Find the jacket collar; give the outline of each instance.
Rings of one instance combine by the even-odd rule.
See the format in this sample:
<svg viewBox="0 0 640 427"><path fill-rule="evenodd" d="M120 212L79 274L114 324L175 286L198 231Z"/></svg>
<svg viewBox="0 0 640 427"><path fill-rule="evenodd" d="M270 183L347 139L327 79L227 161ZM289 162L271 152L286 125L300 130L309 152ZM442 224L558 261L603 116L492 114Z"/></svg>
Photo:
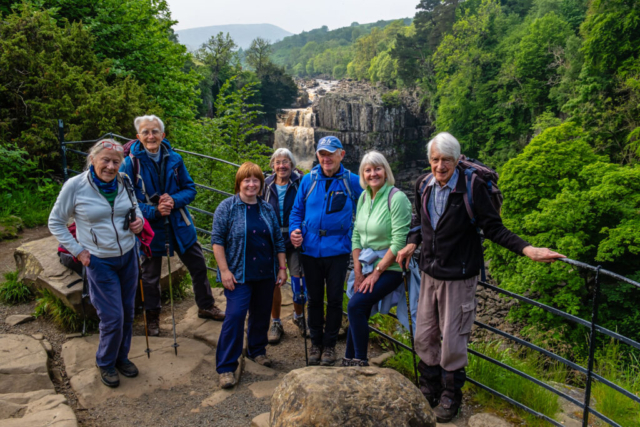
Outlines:
<svg viewBox="0 0 640 427"><path fill-rule="evenodd" d="M340 168L336 174L331 177L327 177L324 173L320 164L316 165L313 170L315 170L318 175L319 179L326 179L341 178L345 171L344 165L340 162Z"/></svg>
<svg viewBox="0 0 640 427"><path fill-rule="evenodd" d="M265 189L273 189L275 182L276 175L274 174L273 174L266 178L265 183ZM292 184L298 181L302 178L302 174L298 171L294 169L291 174L289 181L289 184Z"/></svg>

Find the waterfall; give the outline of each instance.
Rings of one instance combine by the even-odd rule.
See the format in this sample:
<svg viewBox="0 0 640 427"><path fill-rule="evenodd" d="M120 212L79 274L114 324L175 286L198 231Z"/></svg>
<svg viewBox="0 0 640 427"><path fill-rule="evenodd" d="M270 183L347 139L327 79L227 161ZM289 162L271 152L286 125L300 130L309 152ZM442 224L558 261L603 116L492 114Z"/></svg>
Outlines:
<svg viewBox="0 0 640 427"><path fill-rule="evenodd" d="M311 108L293 109L283 110L283 112L278 118L277 128L275 134L274 149L283 148L288 148L293 154L296 159L299 168L307 170L311 170L315 157L315 150L314 129L316 125L315 114Z"/></svg>

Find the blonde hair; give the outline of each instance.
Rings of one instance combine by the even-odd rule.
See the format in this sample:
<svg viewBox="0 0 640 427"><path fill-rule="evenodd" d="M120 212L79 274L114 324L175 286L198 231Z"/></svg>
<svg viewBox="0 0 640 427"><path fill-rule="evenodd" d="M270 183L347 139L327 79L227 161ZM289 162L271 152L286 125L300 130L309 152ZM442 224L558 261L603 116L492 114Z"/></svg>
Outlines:
<svg viewBox="0 0 640 427"><path fill-rule="evenodd" d="M393 186L395 183L395 179L388 162L384 156L379 152L374 150L368 152L364 155L360 164L359 171L360 185L363 189L367 189L367 185L364 179L364 170L367 165L377 166L381 166L384 168L386 181L388 184Z"/></svg>
<svg viewBox="0 0 640 427"><path fill-rule="evenodd" d="M240 190L240 185L243 180L250 177L257 177L260 181L260 189L259 193L261 194L263 190L265 178L263 172L257 164L250 162L246 162L241 165L236 174L235 181L235 194L238 194Z"/></svg>
<svg viewBox="0 0 640 427"><path fill-rule="evenodd" d="M99 153L106 149L103 145L103 142L108 142L118 146L122 146L123 145L113 139L104 139L97 142L91 147L89 151L86 159L85 170L89 169L92 163L91 162ZM124 153L116 150L111 150L117 153L120 157L121 161L124 160Z"/></svg>

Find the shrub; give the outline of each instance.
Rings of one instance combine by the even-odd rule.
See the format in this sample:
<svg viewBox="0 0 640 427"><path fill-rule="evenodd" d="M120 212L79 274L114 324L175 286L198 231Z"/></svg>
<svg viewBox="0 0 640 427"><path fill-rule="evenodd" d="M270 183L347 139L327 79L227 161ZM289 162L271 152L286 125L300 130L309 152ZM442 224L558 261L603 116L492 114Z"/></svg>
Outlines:
<svg viewBox="0 0 640 427"><path fill-rule="evenodd" d="M33 294L28 286L17 280L18 276L17 272L4 273L5 282L0 285L0 301L7 304L18 304L27 302L33 299Z"/></svg>
<svg viewBox="0 0 640 427"><path fill-rule="evenodd" d="M395 90L394 91L388 92L383 94L381 98L382 100L383 105L388 108L395 108L399 107L402 103L399 91Z"/></svg>
<svg viewBox="0 0 640 427"><path fill-rule="evenodd" d="M82 329L83 321L83 316L77 313L72 309L67 306L52 292L47 289L39 290L39 295L36 301L36 305L34 313L34 317L44 317L50 320L59 327L66 331L73 332L77 332ZM94 319L87 319L87 329L96 329L97 323Z"/></svg>

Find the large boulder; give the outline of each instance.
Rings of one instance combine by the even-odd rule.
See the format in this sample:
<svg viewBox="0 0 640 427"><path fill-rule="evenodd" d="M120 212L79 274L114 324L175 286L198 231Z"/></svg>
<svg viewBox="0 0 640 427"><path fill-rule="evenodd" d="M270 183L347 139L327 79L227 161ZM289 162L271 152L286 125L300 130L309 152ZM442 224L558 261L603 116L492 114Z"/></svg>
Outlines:
<svg viewBox="0 0 640 427"><path fill-rule="evenodd" d="M21 393L40 390L53 390L54 386L49 377L48 364L48 355L41 343L29 335L0 334L0 394L9 393Z"/></svg>
<svg viewBox="0 0 640 427"><path fill-rule="evenodd" d="M348 427L389 426L436 427L436 420L428 403L419 390L405 377L392 369L366 368L342 368L309 367L292 371L285 376L274 392L271 399L270 427L315 426L335 426Z"/></svg>
<svg viewBox="0 0 640 427"><path fill-rule="evenodd" d="M69 307L82 314L81 300L82 290L81 277L71 270L62 265L57 254L58 242L53 235L43 239L25 243L15 250L14 255L19 274L18 280L29 286L32 290L41 289L49 289ZM186 273L186 268L176 255L171 260L173 283L178 283ZM166 257L164 257L161 275L161 285L163 291L168 289L168 273ZM88 300L86 305L90 306Z"/></svg>

